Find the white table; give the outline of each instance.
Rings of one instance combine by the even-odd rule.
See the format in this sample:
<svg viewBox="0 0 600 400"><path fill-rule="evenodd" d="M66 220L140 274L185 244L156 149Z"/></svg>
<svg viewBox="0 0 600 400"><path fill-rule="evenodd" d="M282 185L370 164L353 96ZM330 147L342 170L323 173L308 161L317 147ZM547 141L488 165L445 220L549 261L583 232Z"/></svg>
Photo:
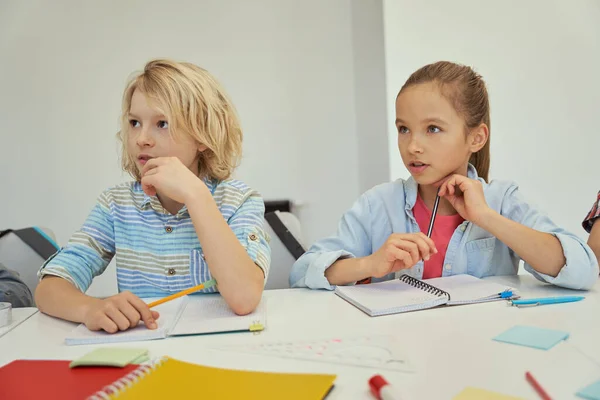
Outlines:
<svg viewBox="0 0 600 400"><path fill-rule="evenodd" d="M0 327L0 338L6 334L14 329L33 315L38 312L37 308L33 307L24 307L22 308L16 308L11 310L12 317L11 319L11 323L5 326Z"/></svg>
<svg viewBox="0 0 600 400"><path fill-rule="evenodd" d="M168 355L179 359L211 366L269 371L334 373L338 375L335 388L327 399L372 399L366 382L375 373L380 372L404 393L404 399L449 399L469 385L532 399L538 398L523 376L529 369L555 399L575 398L576 391L600 378L600 283L594 290L585 294L587 298L582 302L518 309L501 302L436 309L382 317L371 318L330 292L299 289L265 291L268 302L268 324L266 330L257 335L248 333L179 337L156 341L118 344L122 346L140 345L148 348L153 356ZM222 345L360 336L367 334L397 334L406 344L404 351L416 368L414 373L391 372L332 364L221 351L210 348ZM95 346L64 346L64 336L77 325L38 313L0 339L0 366L16 359L73 359L90 351ZM495 342L491 338L518 323L567 331L572 335L568 340L547 351ZM560 295L574 292L539 283L532 276L493 277L492 279L516 287L524 297Z"/></svg>

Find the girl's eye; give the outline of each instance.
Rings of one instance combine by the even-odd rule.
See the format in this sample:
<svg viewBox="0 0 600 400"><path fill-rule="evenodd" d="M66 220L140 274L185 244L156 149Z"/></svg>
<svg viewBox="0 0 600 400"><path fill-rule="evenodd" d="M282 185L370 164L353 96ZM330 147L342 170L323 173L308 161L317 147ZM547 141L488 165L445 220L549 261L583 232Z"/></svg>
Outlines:
<svg viewBox="0 0 600 400"><path fill-rule="evenodd" d="M405 134L409 132L408 128L405 126L399 126L398 128L398 132L401 134Z"/></svg>
<svg viewBox="0 0 600 400"><path fill-rule="evenodd" d="M168 129L168 122L164 120L162 120L157 123L157 127L161 129Z"/></svg>
<svg viewBox="0 0 600 400"><path fill-rule="evenodd" d="M441 129L439 127L432 125L431 124L428 128L428 133L437 133L441 132Z"/></svg>
<svg viewBox="0 0 600 400"><path fill-rule="evenodd" d="M134 119L130 119L129 122L130 126L134 128L136 128L140 127L140 125L139 121L138 121Z"/></svg>

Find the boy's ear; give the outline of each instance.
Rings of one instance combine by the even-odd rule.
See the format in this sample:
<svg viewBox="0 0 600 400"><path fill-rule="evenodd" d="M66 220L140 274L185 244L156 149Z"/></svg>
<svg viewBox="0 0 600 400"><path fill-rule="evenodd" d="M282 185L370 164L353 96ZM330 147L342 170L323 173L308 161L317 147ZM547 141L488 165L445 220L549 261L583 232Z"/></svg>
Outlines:
<svg viewBox="0 0 600 400"><path fill-rule="evenodd" d="M205 151L208 147L207 146L203 144L199 144L198 147L198 152L201 153Z"/></svg>
<svg viewBox="0 0 600 400"><path fill-rule="evenodd" d="M472 130L469 138L470 142L470 149L472 153L476 153L484 147L488 140L489 136L489 129L486 124L482 123L479 126Z"/></svg>

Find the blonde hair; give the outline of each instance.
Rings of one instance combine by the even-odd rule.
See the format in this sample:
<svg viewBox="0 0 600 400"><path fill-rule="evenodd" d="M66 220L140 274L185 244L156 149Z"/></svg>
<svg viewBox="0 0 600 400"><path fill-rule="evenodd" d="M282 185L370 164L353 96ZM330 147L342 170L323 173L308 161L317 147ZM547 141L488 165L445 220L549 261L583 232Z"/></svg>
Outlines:
<svg viewBox="0 0 600 400"><path fill-rule="evenodd" d="M200 154L198 169L200 177L222 180L227 179L238 165L241 157L242 147L242 131L237 113L232 103L222 87L209 72L193 64L163 59L149 61L145 66L143 72L139 73L130 80L124 92L122 102L121 128L117 135L122 145L122 168L139 181L141 177L135 163L127 148L127 135L130 128L128 118L133 94L137 89L143 94L167 117L170 131L176 137L184 133L190 136L198 143L208 148Z"/></svg>
<svg viewBox="0 0 600 400"><path fill-rule="evenodd" d="M445 61L441 61L423 67L412 74L401 88L398 96L406 89L413 85L422 83L435 82L439 84L442 90L442 94L450 101L457 113L463 117L467 130L474 129L482 123L486 124L491 135L490 107L488 94L484 80L470 67ZM477 152L472 154L469 161L476 169L479 175L487 182L490 168L490 139L489 135L486 144Z"/></svg>

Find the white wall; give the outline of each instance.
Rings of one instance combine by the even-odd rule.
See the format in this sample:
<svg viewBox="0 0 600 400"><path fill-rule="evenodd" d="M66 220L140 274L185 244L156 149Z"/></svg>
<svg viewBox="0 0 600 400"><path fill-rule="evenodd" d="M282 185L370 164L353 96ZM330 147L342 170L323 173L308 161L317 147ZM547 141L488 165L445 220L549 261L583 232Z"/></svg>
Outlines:
<svg viewBox="0 0 600 400"><path fill-rule="evenodd" d="M447 60L470 65L482 74L488 85L492 110L491 149L492 153L491 178L511 179L518 182L527 199L542 208L560 225L585 238L580 223L591 206L600 187L598 152L600 148L600 133L598 126L600 107L600 3L596 0L531 0L527 1L509 0L481 2L476 0L434 1L384 0L384 14L390 169L390 177L395 178L408 176L397 150L397 134L393 125L395 95L409 75L423 65L440 60Z"/></svg>
<svg viewBox="0 0 600 400"><path fill-rule="evenodd" d="M54 230L61 245L81 226L101 190L129 178L120 172L115 134L118 128L121 94L129 74L142 68L145 62L154 57L168 57L197 63L215 74L229 91L240 113L245 133L244 160L236 176L259 190L266 199L288 198L305 202L298 211L307 243L334 231L340 216L356 199L362 186L387 180L387 164L367 159L387 153L387 142L380 140L378 154L358 155L357 118L364 124L377 118L364 110L357 114L356 91L366 90L359 101L378 103L385 114L384 85L375 90L366 86L364 71L355 79L356 54L379 54L365 64L382 74L384 70L382 35L381 0L304 0L263 0L252 2L229 0L120 1L86 2L63 0L54 2L9 0L0 2L0 111L2 123L0 130L0 227L46 226ZM114 269L94 284L97 295L114 289ZM352 40L357 31L371 35L358 42ZM365 20L352 7L368 12ZM382 138L386 135L383 121L378 133Z"/></svg>
<svg viewBox="0 0 600 400"><path fill-rule="evenodd" d="M359 189L361 193L376 185L388 180L389 161L386 155L388 153L386 95L385 53L384 44L383 19L383 0L352 0L352 29L355 99L355 109L358 152L357 156Z"/></svg>

